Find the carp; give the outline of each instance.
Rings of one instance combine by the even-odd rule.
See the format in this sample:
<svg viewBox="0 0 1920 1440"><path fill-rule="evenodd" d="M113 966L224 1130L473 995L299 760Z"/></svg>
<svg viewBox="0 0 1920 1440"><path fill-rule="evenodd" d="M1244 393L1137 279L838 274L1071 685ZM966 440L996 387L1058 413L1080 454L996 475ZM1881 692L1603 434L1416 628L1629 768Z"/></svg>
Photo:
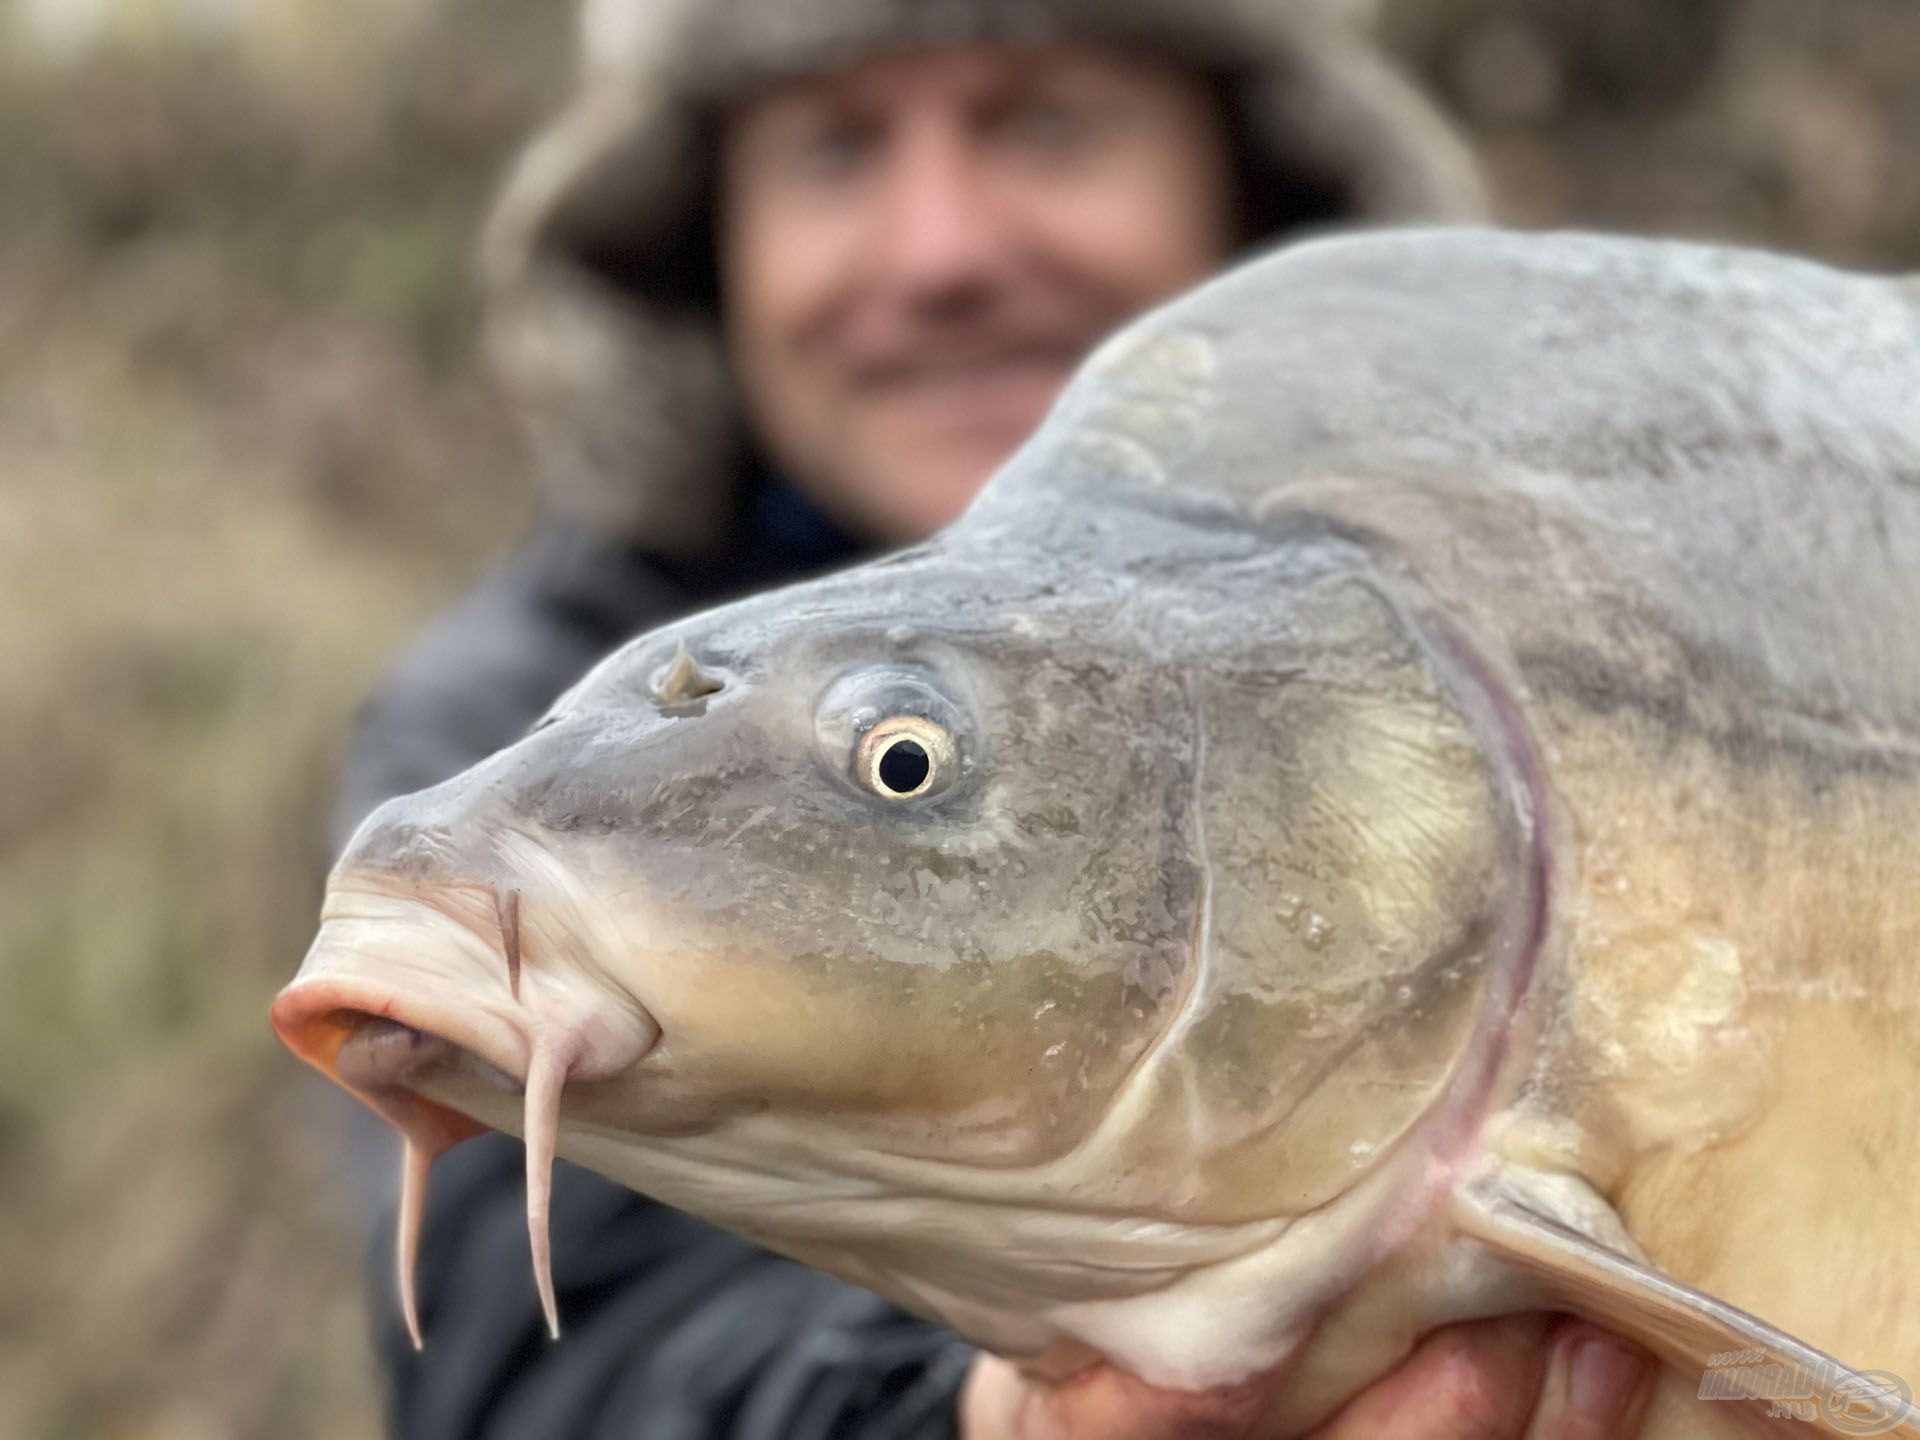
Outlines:
<svg viewBox="0 0 1920 1440"><path fill-rule="evenodd" d="M1836 1434L1920 1435L1920 1124L1920 543L1920 290L1769 254L1677 243L1445 230L1314 240L1256 260L1127 327L1090 356L1045 423L956 523L924 545L646 634L598 665L521 741L445 784L379 808L337 863L315 945L271 1013L285 1041L406 1133L402 1286L431 1156L485 1126L525 1136L532 1242L549 1322L545 1193L555 1153L885 1295L1049 1375L1110 1363L1154 1386L1203 1391L1286 1371L1256 1435L1301 1434L1446 1322L1537 1309L1583 1313L1667 1360L1647 1434L1706 1435L1770 1398Z"/></svg>

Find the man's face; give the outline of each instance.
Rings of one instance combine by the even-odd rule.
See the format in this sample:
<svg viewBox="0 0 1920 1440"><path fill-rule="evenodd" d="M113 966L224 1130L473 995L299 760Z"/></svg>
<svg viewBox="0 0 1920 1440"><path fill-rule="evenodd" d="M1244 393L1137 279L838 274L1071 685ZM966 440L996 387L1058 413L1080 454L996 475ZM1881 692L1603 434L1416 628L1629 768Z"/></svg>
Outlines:
<svg viewBox="0 0 1920 1440"><path fill-rule="evenodd" d="M888 543L920 539L951 520L1039 422L1075 363L1111 329L1216 269L1237 242L1227 133L1217 102L1197 76L1165 62L1078 43L1037 47L977 44L883 55L831 75L786 84L737 108L723 130L720 209L722 291L729 351L756 434L776 465L850 532Z"/></svg>

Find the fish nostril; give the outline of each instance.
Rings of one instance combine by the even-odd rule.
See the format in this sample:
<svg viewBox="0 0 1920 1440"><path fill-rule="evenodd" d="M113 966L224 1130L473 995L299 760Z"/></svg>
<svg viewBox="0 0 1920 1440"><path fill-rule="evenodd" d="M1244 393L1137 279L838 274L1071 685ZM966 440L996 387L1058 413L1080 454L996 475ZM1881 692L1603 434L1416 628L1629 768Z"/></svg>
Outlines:
<svg viewBox="0 0 1920 1440"><path fill-rule="evenodd" d="M394 1088L405 1084L409 1076L423 1066L450 1059L455 1052L450 1042L387 1017L351 1011L339 1011L328 1017L331 1022L352 1030L338 1052L336 1067L341 1080L355 1088L371 1091Z"/></svg>

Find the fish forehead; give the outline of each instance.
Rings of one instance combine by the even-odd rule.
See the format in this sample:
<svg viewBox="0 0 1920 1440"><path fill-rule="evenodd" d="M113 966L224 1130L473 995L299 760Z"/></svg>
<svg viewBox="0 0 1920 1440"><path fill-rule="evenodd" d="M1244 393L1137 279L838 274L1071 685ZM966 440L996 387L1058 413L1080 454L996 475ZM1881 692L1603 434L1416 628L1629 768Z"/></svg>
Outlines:
<svg viewBox="0 0 1920 1440"><path fill-rule="evenodd" d="M845 832L821 831L786 854L854 852L884 833L896 842L967 807L876 807L824 784L812 729L823 697L845 679L909 677L953 701L981 776L1019 814L1091 815L1128 772L1129 756L1189 750L1199 731L1193 677L1211 672L1274 689L1315 663L1353 664L1356 681L1398 640L1373 633L1386 612L1339 594L1357 558L1343 537L1304 531L1284 544L1238 527L1195 526L1185 514L1144 509L1101 517L1080 539L1102 549L1106 564L1080 563L1034 537L966 531L888 563L727 606L631 642L562 699L528 744L488 762L501 772L486 783L517 793L522 812L552 831L628 829L657 841L658 829L640 821L670 811L698 825L723 807L787 805L762 824L761 858L775 861L803 827L827 817L862 822ZM688 703L662 703L661 679L683 657L698 666L712 690ZM1177 774L1167 779L1169 806L1192 803ZM1220 624L1238 610L1247 623Z"/></svg>

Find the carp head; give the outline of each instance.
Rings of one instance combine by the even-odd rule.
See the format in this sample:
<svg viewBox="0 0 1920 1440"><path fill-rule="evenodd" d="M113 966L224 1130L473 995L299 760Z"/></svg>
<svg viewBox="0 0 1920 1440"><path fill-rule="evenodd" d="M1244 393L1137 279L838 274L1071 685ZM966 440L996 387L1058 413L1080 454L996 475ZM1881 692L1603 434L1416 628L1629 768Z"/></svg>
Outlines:
<svg viewBox="0 0 1920 1440"><path fill-rule="evenodd" d="M1135 1304L1274 1249L1308 1217L1348 1239L1287 1247L1292 1303L1263 1319L1254 1349L1284 1350L1331 1287L1426 1211L1434 1149L1456 1146L1491 1078L1537 927L1538 872L1515 745L1477 678L1374 573L1353 538L1285 518L1241 532L1168 506L990 507L921 551L712 612L633 642L590 674L517 744L434 789L388 802L367 820L332 872L318 940L272 1014L286 1043L401 1127L409 1139L403 1247L411 1247L427 1160L484 1126L527 1138L532 1241L551 1322L544 1194L557 1152L1019 1353L1074 1340L1189 1379L1219 1338L1183 1337L1179 1307Z"/></svg>

